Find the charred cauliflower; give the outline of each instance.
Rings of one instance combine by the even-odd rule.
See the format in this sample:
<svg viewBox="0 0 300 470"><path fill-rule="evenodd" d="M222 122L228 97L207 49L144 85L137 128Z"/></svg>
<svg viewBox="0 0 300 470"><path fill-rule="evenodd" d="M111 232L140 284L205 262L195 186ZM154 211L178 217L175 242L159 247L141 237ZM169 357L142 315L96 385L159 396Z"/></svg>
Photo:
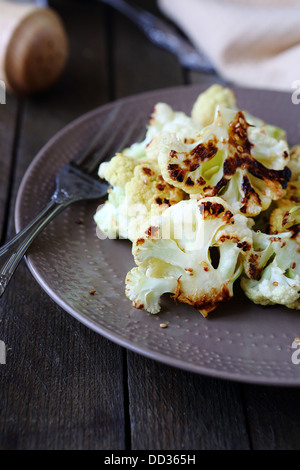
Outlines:
<svg viewBox="0 0 300 470"><path fill-rule="evenodd" d="M115 156L108 162L102 163L99 168L99 176L110 184L110 188L107 202L97 210L94 219L99 230L106 236L110 238L127 238L131 241L138 237L139 232L148 219L153 215L160 214L168 207L186 198L186 193L163 180L157 161L158 150L157 139L161 132L171 130L182 136L194 131L199 128L184 112L176 112L168 105L164 103L157 103L151 115L144 140L133 144Z"/></svg>
<svg viewBox="0 0 300 470"><path fill-rule="evenodd" d="M234 91L219 84L213 84L198 96L192 108L191 115L193 121L203 127L205 127L213 123L217 106L234 109L237 113L239 109L237 106L237 100ZM286 132L277 126L269 124L245 110L244 114L247 121L250 125L258 127L265 133L278 140L286 139Z"/></svg>
<svg viewBox="0 0 300 470"><path fill-rule="evenodd" d="M294 145L290 150L290 158L289 167L291 171L291 181L295 181L299 179L300 177L300 145Z"/></svg>
<svg viewBox="0 0 300 470"><path fill-rule="evenodd" d="M252 248L252 232L250 228L252 220L241 214L235 214L230 206L219 197L199 199L193 199L182 201L168 209L149 226L142 238L137 239L133 245L133 254L137 267L133 268L126 276L126 295L133 302L133 306L139 309L144 309L151 313L158 313L160 309L160 296L165 293L171 293L173 300L191 305L200 311L204 317L217 308L220 304L229 300L233 295L233 284L241 273L244 255ZM213 248L217 252L213 255Z"/></svg>
<svg viewBox="0 0 300 470"><path fill-rule="evenodd" d="M154 215L161 214L164 210L173 205L186 198L186 194L178 188L172 186L164 181L160 173L159 167L156 161L146 161L138 160L138 163L134 158L123 155L117 155L107 164L101 166L99 172L100 176L110 183L112 187L109 191L108 201L95 213L94 219L99 229L109 238L125 238L132 241L138 237L145 223Z"/></svg>
<svg viewBox="0 0 300 470"><path fill-rule="evenodd" d="M284 197L278 201L276 201L276 208L273 209L270 215L269 221L269 225L268 229L269 233L274 234L281 233L287 230L288 223L292 218L295 224L295 216L298 215L298 210L295 213L294 208L298 209L300 206L300 180L296 181L292 181L288 184L286 193Z"/></svg>
<svg viewBox="0 0 300 470"><path fill-rule="evenodd" d="M122 150L122 154L134 158L145 160L150 160L154 159L157 160L158 153L157 142L160 135L164 132L174 132L183 138L196 130L200 130L201 126L195 122L183 112L179 111L174 111L172 107L165 103L159 102L154 107L149 121L147 125L144 139L140 142L135 142L129 147Z"/></svg>
<svg viewBox="0 0 300 470"><path fill-rule="evenodd" d="M265 305L279 304L293 309L300 309L300 145L289 148L285 131L237 107L237 101L233 91L220 85L213 85L198 96L189 115L174 110L167 103L157 103L154 107L142 141L134 143L117 154L110 161L100 164L99 176L110 183L108 199L94 216L97 226L109 238L128 238L132 243L132 251L136 265L126 276L126 295L134 307L155 314L161 310L160 299L167 292L174 301L193 306L206 317L220 305L232 299L234 282L239 278L244 294L256 304Z"/></svg>
<svg viewBox="0 0 300 470"><path fill-rule="evenodd" d="M289 157L289 151L287 143L284 138L277 139L267 132L266 127L258 127L249 124L243 111L217 106L213 123L199 131L197 135L188 141L180 139L176 134L164 134L158 159L163 178L169 183L196 197L209 197L220 196L232 206L234 210L252 217L267 209L272 201L282 198L291 173L288 167Z"/></svg>
<svg viewBox="0 0 300 470"><path fill-rule="evenodd" d="M241 280L241 286L247 297L255 303L263 305L273 305L278 304L291 309L300 309L300 196L300 181L293 181L288 184L287 192L284 198L276 202L277 207L271 212L268 227L269 234L261 232L254 232L253 237L254 241L253 250L248 252L245 258L244 271L244 275Z"/></svg>
<svg viewBox="0 0 300 470"><path fill-rule="evenodd" d="M299 245L296 240L292 230L274 236L258 232L253 232L254 242L254 250L248 252L246 258L244 268L244 274L241 279L241 286L247 297L256 304L265 305L273 305L278 304L293 309L300 309L300 254Z"/></svg>

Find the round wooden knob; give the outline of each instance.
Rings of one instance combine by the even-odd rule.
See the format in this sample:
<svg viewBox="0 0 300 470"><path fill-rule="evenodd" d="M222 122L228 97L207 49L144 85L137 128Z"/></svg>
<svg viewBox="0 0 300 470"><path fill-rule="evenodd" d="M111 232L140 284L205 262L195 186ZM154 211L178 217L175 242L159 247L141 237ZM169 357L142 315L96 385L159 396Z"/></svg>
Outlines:
<svg viewBox="0 0 300 470"><path fill-rule="evenodd" d="M31 94L49 88L60 76L65 66L68 54L68 39L60 18L51 8L39 8L33 5L15 4L1 0L0 5L1 12L0 27L1 34L0 39L0 78L5 81L7 89L16 94L21 95Z"/></svg>

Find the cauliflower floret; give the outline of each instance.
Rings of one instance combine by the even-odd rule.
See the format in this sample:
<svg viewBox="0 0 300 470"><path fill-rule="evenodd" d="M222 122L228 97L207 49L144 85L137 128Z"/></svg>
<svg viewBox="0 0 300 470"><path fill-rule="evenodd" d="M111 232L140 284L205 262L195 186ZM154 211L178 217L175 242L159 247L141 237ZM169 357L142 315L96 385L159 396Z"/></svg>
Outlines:
<svg viewBox="0 0 300 470"><path fill-rule="evenodd" d="M107 202L99 208L94 217L97 227L109 238L126 238L132 240L138 237L148 219L155 215L159 215L169 207L187 197L185 193L179 189L165 182L161 176L158 164L155 160L151 161L136 161L134 158L123 155L117 155L104 167L101 165L99 173L103 177L113 186L110 190Z"/></svg>
<svg viewBox="0 0 300 470"><path fill-rule="evenodd" d="M125 157L121 154L117 154L108 162L104 162L100 165L98 173L100 178L104 179L109 182L111 186L122 188L124 189L126 184L132 179L134 172L135 167L137 163L134 158L130 157Z"/></svg>
<svg viewBox="0 0 300 470"><path fill-rule="evenodd" d="M192 119L203 127L210 125L214 119L216 108L218 105L229 108L232 108L236 106L236 98L234 92L230 89L222 86L218 84L213 84L209 88L199 95L194 104L192 108L191 115Z"/></svg>
<svg viewBox="0 0 300 470"><path fill-rule="evenodd" d="M247 253L244 269L245 275L241 279L241 286L247 297L255 303L262 305L272 305L279 304L287 307L291 309L300 309L300 255L298 243L293 239L292 232L285 232L277 236L254 232L254 250Z"/></svg>
<svg viewBox="0 0 300 470"><path fill-rule="evenodd" d="M160 217L154 218L142 237L133 242L133 254L137 267L133 268L126 276L126 295L133 303L134 307L156 313L160 311L160 298L163 293L170 293L175 301L185 303L195 307L205 317L222 303L229 300L233 295L233 284L242 272L242 259L252 247L252 232L250 228L253 221L241 214L234 214L230 206L220 198L215 197L198 200L194 199L182 201L166 210Z"/></svg>
<svg viewBox="0 0 300 470"><path fill-rule="evenodd" d="M291 171L291 181L295 181L299 179L300 177L300 145L294 145L290 150L290 156L289 167Z"/></svg>
<svg viewBox="0 0 300 470"><path fill-rule="evenodd" d="M276 267L269 267L264 273L260 281L256 281L244 278L241 279L241 286L248 298L254 303L265 306L268 305L277 305L275 304L286 306L287 308L299 310L300 308L299 294L298 292L300 284L299 283L299 277L294 280L288 279L280 268Z"/></svg>
<svg viewBox="0 0 300 470"><path fill-rule="evenodd" d="M125 185L132 177L135 166L139 160L157 160L156 141L162 132L167 131L171 131L177 133L182 136L184 131L185 134L199 128L184 112L175 112L167 103L157 103L154 108L149 121L144 139L140 142L134 142L131 146L124 148L121 152L116 154L109 162L104 162L100 164L98 173L100 177L110 182L112 186L124 187ZM119 170L121 166L122 171ZM125 155L126 159L123 158Z"/></svg>
<svg viewBox="0 0 300 470"><path fill-rule="evenodd" d="M157 135L163 130L165 126L176 119L180 118L183 113L179 112L175 112L168 104L159 102L155 105L151 114L150 119L147 125L144 139L140 142L135 142L128 147L122 150L122 154L129 157L146 160L145 159L154 157L153 155L148 153L147 149L153 138Z"/></svg>
<svg viewBox="0 0 300 470"><path fill-rule="evenodd" d="M270 215L269 226L269 233L275 234L280 233L286 231L286 229L284 221L286 217L288 211L292 210L296 205L300 206L300 180L289 182L287 186L286 192L283 198L279 200L274 203L275 206Z"/></svg>
<svg viewBox="0 0 300 470"><path fill-rule="evenodd" d="M213 123L217 106L234 109L237 113L238 110L236 97L233 91L218 84L214 84L198 96L192 108L191 116L194 121L204 127L205 127ZM277 140L286 139L286 132L277 126L266 123L260 118L254 116L247 111L243 111L248 123L253 126L262 128L261 129L266 133Z"/></svg>
<svg viewBox="0 0 300 470"><path fill-rule="evenodd" d="M140 142L135 142L129 147L122 150L122 154L133 158L145 160L153 159L157 159L157 148L156 141L159 137L161 133L171 131L183 136L195 129L200 129L200 126L196 123L188 116L184 112L178 111L174 111L171 106L162 102L160 102L155 105L146 129L146 133L144 139Z"/></svg>
<svg viewBox="0 0 300 470"><path fill-rule="evenodd" d="M152 215L161 213L168 207L188 197L183 191L164 181L157 162L160 134L166 131L176 132L182 138L191 133L198 131L200 127L196 124L184 112L176 112L166 103L157 103L151 115L144 140L133 144L114 156L109 162L102 163L99 168L99 176L107 181L111 186L106 204L98 209L94 217L99 233L100 238L104 235L110 238L127 238L131 240L137 237L139 232L150 216L150 209Z"/></svg>
<svg viewBox="0 0 300 470"><path fill-rule="evenodd" d="M234 210L252 217L267 209L272 201L283 197L286 186L290 176L290 171L287 166L289 159L288 143L283 139L278 140L268 134L264 128L258 128L248 123L243 112L217 106L214 121L211 125L204 128L189 141L180 139L175 134L164 134L158 159L162 174L166 181L196 197L209 197L220 196L232 206Z"/></svg>
<svg viewBox="0 0 300 470"><path fill-rule="evenodd" d="M168 207L173 205L180 201L186 197L185 193L179 189L165 182L160 173L160 169L157 162L142 162L135 167L133 176L131 180L127 182L125 189L128 201L128 204L133 205L142 202L146 207L148 211L155 208L157 214L159 214Z"/></svg>
<svg viewBox="0 0 300 470"><path fill-rule="evenodd" d="M162 261L153 259L151 265L147 262L141 264L137 267L133 268L128 274L126 278L126 294L129 299L132 300L132 305L138 309L143 309L152 314L157 314L161 310L160 303L161 296L166 293L176 292L177 284L177 275L180 276L180 271L176 272L176 268Z"/></svg>
<svg viewBox="0 0 300 470"><path fill-rule="evenodd" d="M164 133L175 133L180 139L185 140L190 139L191 135L193 135L201 129L200 125L196 123L188 116L183 112L174 112L171 107L163 103L159 103L155 106L155 110L150 121L149 134L151 138L145 149L145 152L147 159L153 159L157 160L160 148L161 139ZM154 128L156 132L152 132Z"/></svg>
<svg viewBox="0 0 300 470"><path fill-rule="evenodd" d="M298 244L300 247L300 199L299 195L300 185L300 181L289 183L289 186L292 186L285 199L280 201L280 206L273 210L270 216L269 227L269 233L273 234L277 234L282 233L287 231L292 233L292 237Z"/></svg>

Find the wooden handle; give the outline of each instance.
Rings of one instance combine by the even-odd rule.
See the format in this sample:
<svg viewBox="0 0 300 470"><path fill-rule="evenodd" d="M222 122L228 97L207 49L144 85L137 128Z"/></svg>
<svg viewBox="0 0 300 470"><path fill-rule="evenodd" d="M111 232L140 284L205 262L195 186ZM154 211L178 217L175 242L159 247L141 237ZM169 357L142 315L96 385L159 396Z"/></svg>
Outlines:
<svg viewBox="0 0 300 470"><path fill-rule="evenodd" d="M0 0L0 79L4 80L8 90L19 95L29 94L41 91L51 86L60 76L64 68L68 54L68 39L60 18L51 8L40 8L31 4L18 4L6 1Z"/></svg>

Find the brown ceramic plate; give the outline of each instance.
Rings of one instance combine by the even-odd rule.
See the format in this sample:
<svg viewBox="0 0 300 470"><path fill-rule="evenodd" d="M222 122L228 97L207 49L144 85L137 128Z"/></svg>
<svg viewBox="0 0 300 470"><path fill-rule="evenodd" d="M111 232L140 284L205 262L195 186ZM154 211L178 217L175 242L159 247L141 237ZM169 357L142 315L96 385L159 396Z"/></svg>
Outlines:
<svg viewBox="0 0 300 470"><path fill-rule="evenodd" d="M133 264L130 242L122 240L98 240L93 217L99 202L84 202L72 206L54 220L34 243L27 257L28 266L36 279L54 301L85 325L112 341L135 352L175 367L198 373L226 379L262 384L293 386L300 386L300 365L292 363L292 345L294 338L300 336L300 312L280 307L263 308L248 301L236 285L236 297L204 319L194 308L183 305L175 305L166 295L162 300L162 312L157 316L131 308L131 304L124 294L124 277ZM71 159L73 154L84 145L112 110L116 109L115 120L111 122L112 130L119 118L127 113L127 122L121 132L125 132L133 116L140 115L141 130L149 117L154 104L160 101L167 102L177 110L188 112L203 86L192 86L160 90L131 97L101 107L85 115L65 128L40 151L29 168L23 180L17 198L15 218L17 232L38 212L49 199L53 191L55 174L63 164ZM240 108L246 109L260 117L287 130L290 145L300 142L300 107L291 103L291 94L234 88ZM166 323L169 328L161 329L160 322ZM89 293L91 288L97 292L93 297ZM75 219L81 219L83 224L77 224Z"/></svg>

